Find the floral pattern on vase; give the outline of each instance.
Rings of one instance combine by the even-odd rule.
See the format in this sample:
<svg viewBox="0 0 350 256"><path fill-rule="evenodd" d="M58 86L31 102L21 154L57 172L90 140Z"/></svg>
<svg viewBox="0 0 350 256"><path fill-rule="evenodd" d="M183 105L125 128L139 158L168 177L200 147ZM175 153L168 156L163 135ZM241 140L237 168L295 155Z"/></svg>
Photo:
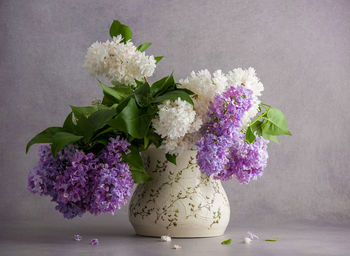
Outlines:
<svg viewBox="0 0 350 256"><path fill-rule="evenodd" d="M129 219L138 235L153 236L169 235L173 237L207 237L223 235L228 224L230 216L230 206L225 192L219 180L215 180L200 171L196 161L196 151L186 151L177 157L177 166L167 161L164 150L151 148L142 154L146 169L154 180L150 182L138 185L134 193L129 206Z"/></svg>

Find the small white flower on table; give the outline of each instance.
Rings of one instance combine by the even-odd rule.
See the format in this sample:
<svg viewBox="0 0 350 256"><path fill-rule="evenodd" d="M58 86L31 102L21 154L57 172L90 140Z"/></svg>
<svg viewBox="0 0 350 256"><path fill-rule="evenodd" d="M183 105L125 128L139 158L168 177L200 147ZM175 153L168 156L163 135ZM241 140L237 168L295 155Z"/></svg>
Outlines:
<svg viewBox="0 0 350 256"><path fill-rule="evenodd" d="M252 240L253 239L248 238L250 237L245 237L243 241L243 243L248 244L250 244Z"/></svg>
<svg viewBox="0 0 350 256"><path fill-rule="evenodd" d="M176 245L176 243L173 247L173 249L180 249L183 248L179 245Z"/></svg>
<svg viewBox="0 0 350 256"><path fill-rule="evenodd" d="M171 237L169 236L164 235L162 236L161 237L161 241L164 242L170 242L171 241Z"/></svg>

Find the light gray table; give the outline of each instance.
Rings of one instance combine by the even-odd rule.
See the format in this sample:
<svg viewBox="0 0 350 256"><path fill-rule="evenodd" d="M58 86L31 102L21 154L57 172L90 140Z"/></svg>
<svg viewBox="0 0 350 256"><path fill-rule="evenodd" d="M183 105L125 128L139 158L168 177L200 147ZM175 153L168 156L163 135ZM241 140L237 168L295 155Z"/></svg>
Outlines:
<svg viewBox="0 0 350 256"><path fill-rule="evenodd" d="M275 227L265 225L261 227L249 225L238 227L230 226L224 236L213 238L185 239L174 239L169 243L161 242L159 238L153 238L136 236L130 224L126 222L120 226L83 226L65 225L53 227L44 226L39 224L34 225L12 224L7 223L2 225L0 237L0 256L30 256L43 255L47 256L94 255L131 255L155 256L160 255L189 255L193 256L220 255L240 255L244 256L259 255L271 256L321 255L350 255L350 228L320 225L300 224L302 223L279 225ZM240 243L248 230L259 234L261 239L253 242L249 245ZM91 238L99 238L100 246L90 246L89 242ZM233 241L231 245L221 245L221 241L231 237ZM81 234L83 238L81 242L74 241L72 237L77 233ZM278 242L267 242L262 239L280 237ZM175 250L171 248L175 244L182 245L181 249Z"/></svg>

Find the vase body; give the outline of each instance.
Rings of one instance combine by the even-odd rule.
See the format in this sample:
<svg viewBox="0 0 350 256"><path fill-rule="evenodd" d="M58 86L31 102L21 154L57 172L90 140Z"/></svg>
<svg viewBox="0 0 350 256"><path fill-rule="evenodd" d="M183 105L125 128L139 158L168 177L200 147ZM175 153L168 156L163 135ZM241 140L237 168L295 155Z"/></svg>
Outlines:
<svg viewBox="0 0 350 256"><path fill-rule="evenodd" d="M172 237L210 237L223 235L229 222L230 214L230 208L227 196L219 180L215 180L200 171L199 167L196 162L196 151L186 151L177 157L177 165L172 164L166 160L164 151L160 149L150 148L142 154L146 170L154 180L147 183L138 185L131 199L129 207L129 219L135 230L138 235L149 236L155 236L168 235Z"/></svg>

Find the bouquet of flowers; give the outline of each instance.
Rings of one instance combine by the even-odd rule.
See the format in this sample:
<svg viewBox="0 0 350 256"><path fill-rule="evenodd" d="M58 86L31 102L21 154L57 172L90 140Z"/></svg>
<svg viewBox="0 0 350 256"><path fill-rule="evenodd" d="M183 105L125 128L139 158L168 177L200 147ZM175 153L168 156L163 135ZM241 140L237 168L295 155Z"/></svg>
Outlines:
<svg viewBox="0 0 350 256"><path fill-rule="evenodd" d="M132 33L129 27L115 20L110 27L111 40L93 43L87 52L84 66L91 75L98 78L104 95L103 100L96 100L89 106L71 106L71 111L61 127L50 127L39 133L27 143L26 152L34 144L42 144L39 149L39 164L30 171L28 179L28 188L33 193L50 196L52 200L57 203L56 209L69 219L82 215L86 212L96 215L107 212L113 213L128 201L135 183L142 183L152 180L144 168L140 153L152 145L163 148L169 161L176 165L176 156L187 149L198 150L197 161L201 171L215 179L229 180L235 177L239 182L244 184L261 176L268 159L267 146L269 140L278 143L277 135L290 135L284 115L281 111L261 102L259 98L264 87L257 77L253 68L243 69L237 68L225 74L219 69L212 74L207 70L192 72L190 76L177 82L171 74L151 84L149 80L162 56L155 57L146 55L145 51L152 43L145 43L136 47L131 40Z"/></svg>

